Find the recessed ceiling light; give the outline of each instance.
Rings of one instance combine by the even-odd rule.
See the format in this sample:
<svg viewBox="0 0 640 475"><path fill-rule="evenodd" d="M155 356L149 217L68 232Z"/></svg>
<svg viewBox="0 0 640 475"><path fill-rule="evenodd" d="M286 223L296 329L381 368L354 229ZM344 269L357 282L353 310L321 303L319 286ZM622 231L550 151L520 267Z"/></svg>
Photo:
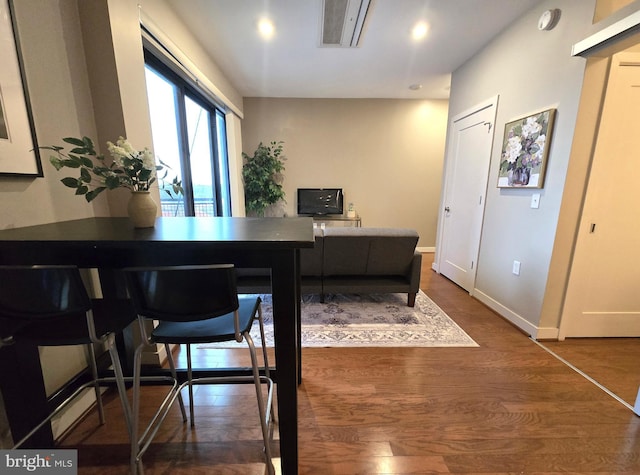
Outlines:
<svg viewBox="0 0 640 475"><path fill-rule="evenodd" d="M275 31L275 28L272 22L268 19L261 19L258 23L258 30L261 36L266 39L270 39L273 35Z"/></svg>
<svg viewBox="0 0 640 475"><path fill-rule="evenodd" d="M411 84L409 87L409 89L415 91L419 90L423 87L422 84Z"/></svg>
<svg viewBox="0 0 640 475"><path fill-rule="evenodd" d="M426 22L419 22L413 27L412 32L412 38L417 41L423 39L427 34L429 28Z"/></svg>

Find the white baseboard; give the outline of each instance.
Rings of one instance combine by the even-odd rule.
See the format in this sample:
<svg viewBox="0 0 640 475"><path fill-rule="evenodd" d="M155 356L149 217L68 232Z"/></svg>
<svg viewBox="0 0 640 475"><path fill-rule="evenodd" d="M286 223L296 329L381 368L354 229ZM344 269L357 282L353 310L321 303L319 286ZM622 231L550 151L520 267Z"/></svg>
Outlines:
<svg viewBox="0 0 640 475"><path fill-rule="evenodd" d="M547 327L538 327L538 332L533 338L537 340L559 340L559 328Z"/></svg>
<svg viewBox="0 0 640 475"><path fill-rule="evenodd" d="M155 349L151 349L147 351L143 351L142 356L142 365L158 366L162 366L163 362L167 359L167 355L164 344L155 345ZM171 345L172 349L175 345Z"/></svg>
<svg viewBox="0 0 640 475"><path fill-rule="evenodd" d="M476 288L469 294L490 308L534 339L539 340L557 340L559 337L559 328L549 327L539 327L534 325L521 316L511 310ZM438 263L434 261L431 267L436 273L440 273ZM436 248L420 248L423 249L434 249L433 253ZM423 252L430 252L428 251L420 251Z"/></svg>
<svg viewBox="0 0 640 475"><path fill-rule="evenodd" d="M493 310L527 334L532 338L537 340L546 339L557 339L559 334L559 328L543 327L539 327L534 325L518 314L512 311L489 296L476 288L473 289L473 296Z"/></svg>
<svg viewBox="0 0 640 475"><path fill-rule="evenodd" d="M54 439L57 439L61 436L74 424L92 408L96 403L95 393L93 388L89 388L60 414L53 419L51 423L52 432ZM101 392L105 391L104 387Z"/></svg>
<svg viewBox="0 0 640 475"><path fill-rule="evenodd" d="M416 249L418 252L425 253L435 253L435 247L416 247Z"/></svg>

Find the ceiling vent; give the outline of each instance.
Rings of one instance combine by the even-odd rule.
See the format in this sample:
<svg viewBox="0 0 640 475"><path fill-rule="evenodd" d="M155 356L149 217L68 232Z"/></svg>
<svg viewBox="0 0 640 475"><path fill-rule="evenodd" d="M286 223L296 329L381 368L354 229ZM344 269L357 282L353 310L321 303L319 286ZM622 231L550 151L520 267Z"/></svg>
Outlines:
<svg viewBox="0 0 640 475"><path fill-rule="evenodd" d="M321 46L328 47L349 47L354 48L360 45L361 36L370 6L372 0L323 0L322 25L322 29Z"/></svg>

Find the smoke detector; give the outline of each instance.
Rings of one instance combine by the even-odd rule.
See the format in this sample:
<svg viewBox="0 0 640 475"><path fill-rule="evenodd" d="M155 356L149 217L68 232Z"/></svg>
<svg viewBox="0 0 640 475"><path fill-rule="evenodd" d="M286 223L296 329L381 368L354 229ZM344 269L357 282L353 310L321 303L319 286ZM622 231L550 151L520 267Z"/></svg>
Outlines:
<svg viewBox="0 0 640 475"><path fill-rule="evenodd" d="M556 25L560 17L560 9L550 9L543 12L540 17L538 21L538 28L540 31L549 30L553 29Z"/></svg>

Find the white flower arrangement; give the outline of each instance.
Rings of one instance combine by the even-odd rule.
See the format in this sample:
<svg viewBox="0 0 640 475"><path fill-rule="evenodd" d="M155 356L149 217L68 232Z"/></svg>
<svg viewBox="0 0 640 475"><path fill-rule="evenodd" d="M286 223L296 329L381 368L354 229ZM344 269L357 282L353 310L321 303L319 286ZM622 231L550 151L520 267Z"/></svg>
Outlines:
<svg viewBox="0 0 640 475"><path fill-rule="evenodd" d="M97 154L92 140L88 137L78 138L68 137L61 140L74 147L68 152L64 152L64 148L60 146L48 146L40 148L56 151L56 155L50 156L50 161L55 168L59 170L65 167L79 169L80 173L78 177L65 177L61 181L65 186L75 189L75 195L84 195L88 203L96 198L101 192L118 188L127 188L133 191L149 191L151 186L156 180L156 170L164 169L163 165L156 166L153 154L147 147L138 152L124 137L119 137L115 144L107 141L107 146L112 158L110 162L102 155Z"/></svg>

